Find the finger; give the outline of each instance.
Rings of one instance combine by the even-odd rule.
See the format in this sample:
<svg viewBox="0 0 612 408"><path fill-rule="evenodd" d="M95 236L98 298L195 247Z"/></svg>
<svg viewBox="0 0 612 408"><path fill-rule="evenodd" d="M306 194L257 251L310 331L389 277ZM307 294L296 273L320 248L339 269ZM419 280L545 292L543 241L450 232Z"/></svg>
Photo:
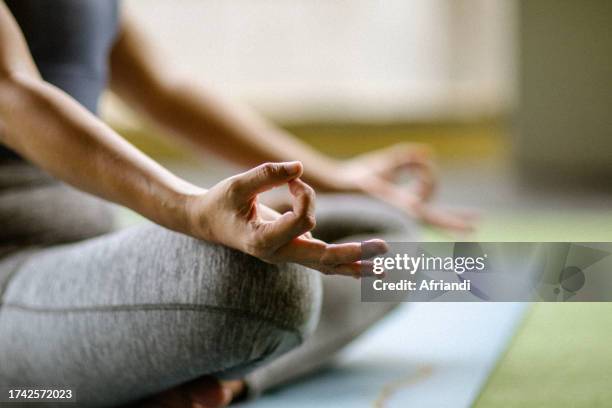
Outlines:
<svg viewBox="0 0 612 408"><path fill-rule="evenodd" d="M365 260L346 264L334 265L313 264L305 263L301 264L311 269L317 270L326 275L336 275L352 277L358 279L365 277L375 277L381 279L385 276L384 272L378 274L374 273L374 266L372 261Z"/></svg>
<svg viewBox="0 0 612 408"><path fill-rule="evenodd" d="M310 240L301 238L297 238L277 251L277 256L289 262L294 262L303 264L332 266L336 265L353 263L363 259L365 254L368 258L378 255L382 255L389 249L383 240L373 240L368 243L363 251L362 244L357 242L337 244L328 244L320 240L314 239Z"/></svg>
<svg viewBox="0 0 612 408"><path fill-rule="evenodd" d="M437 183L437 176L434 164L432 158L432 151L428 146L417 144L402 144L391 150L388 161L388 167L385 173L388 181L395 181L401 170L411 170L414 174L414 181L411 189L420 200L425 201L429 200L433 195L436 189Z"/></svg>
<svg viewBox="0 0 612 408"><path fill-rule="evenodd" d="M412 174L412 180L410 190L420 201L426 201L430 199L435 192L437 185L437 174L434 163L427 157L416 157L405 154L403 157L397 157L388 164L388 168L383 174L385 181L396 183L402 169Z"/></svg>
<svg viewBox="0 0 612 408"><path fill-rule="evenodd" d="M314 217L315 209L315 190L298 178L297 178L289 182L289 189L293 197L293 212L301 216L310 216Z"/></svg>
<svg viewBox="0 0 612 408"><path fill-rule="evenodd" d="M411 189L418 198L422 201L429 201L434 195L437 185L437 177L433 163L429 162L424 162L420 163L413 163L407 166L414 171L415 177Z"/></svg>
<svg viewBox="0 0 612 408"><path fill-rule="evenodd" d="M419 163L431 163L432 159L433 153L430 147L426 145L418 145L411 144L407 145L401 145L392 153L393 164L398 167L406 166L406 164Z"/></svg>
<svg viewBox="0 0 612 408"><path fill-rule="evenodd" d="M293 196L293 210L284 214L274 221L261 224L259 233L261 234L260 239L265 241L274 250L288 243L294 239L302 235L310 232L316 225L315 212L315 193L313 189L301 180L296 179L289 182L289 187L290 191Z"/></svg>
<svg viewBox="0 0 612 408"><path fill-rule="evenodd" d="M265 163L231 178L231 192L241 199L248 199L260 193L281 185L301 176L303 169L301 162L296 161L294 162L272 163Z"/></svg>
<svg viewBox="0 0 612 408"><path fill-rule="evenodd" d="M372 258L376 256L382 255L388 252L389 250L388 244L383 240L379 239L373 239L365 241L361 242L362 248L362 260L366 260Z"/></svg>
<svg viewBox="0 0 612 408"><path fill-rule="evenodd" d="M369 260L363 260L358 262L359 266L359 275L353 277L357 278L370 277L375 277L381 279L387 275L384 271L380 273L374 273L374 265L373 261Z"/></svg>
<svg viewBox="0 0 612 408"><path fill-rule="evenodd" d="M319 259L319 262L324 265L337 265L355 262L362 259L362 252L361 243L355 243L331 244L327 244Z"/></svg>
<svg viewBox="0 0 612 408"><path fill-rule="evenodd" d="M314 269L318 270L326 275L336 275L352 277L357 279L361 277L361 271L362 267L359 262L353 262L355 263L329 266L331 265L304 265Z"/></svg>
<svg viewBox="0 0 612 408"><path fill-rule="evenodd" d="M412 194L405 189L401 188L390 183L381 182L370 190L373 196L380 198L380 199L406 211L412 216L424 223L437 227L465 232L473 229L473 223L470 218L454 214L450 211L446 211L434 208L418 199Z"/></svg>
<svg viewBox="0 0 612 408"><path fill-rule="evenodd" d="M375 239L358 243L334 244L328 244L320 261L322 264L333 265L338 265L371 258L388 252L388 247L385 241L378 239Z"/></svg>
<svg viewBox="0 0 612 408"><path fill-rule="evenodd" d="M373 197L378 198L385 202L387 202L403 210L413 209L421 204L421 200L405 188L383 180L379 180L375 182L368 182L367 187L368 191Z"/></svg>
<svg viewBox="0 0 612 408"><path fill-rule="evenodd" d="M453 213L451 211L427 207L423 207L418 210L421 221L436 227L455 231L465 233L473 232L475 228L472 220L466 219L466 218Z"/></svg>
<svg viewBox="0 0 612 408"><path fill-rule="evenodd" d="M432 163L432 151L428 146L419 144L401 144L390 147L388 150L383 150L379 156L379 160L383 160L384 172L390 180L396 176L399 170L405 169L407 166L423 164L424 165Z"/></svg>

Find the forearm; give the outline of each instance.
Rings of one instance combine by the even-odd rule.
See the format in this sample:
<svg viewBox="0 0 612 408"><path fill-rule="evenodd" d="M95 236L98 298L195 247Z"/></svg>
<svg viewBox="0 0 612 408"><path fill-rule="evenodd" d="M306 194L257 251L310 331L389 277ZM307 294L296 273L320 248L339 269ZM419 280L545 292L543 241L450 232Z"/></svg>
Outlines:
<svg viewBox="0 0 612 408"><path fill-rule="evenodd" d="M336 161L321 153L255 114L242 107L233 104L214 94L203 89L185 84L179 84L166 87L157 95L149 98L144 110L151 119L167 131L184 139L206 150L214 152L236 163L250 167L268 161L274 162L300 160L304 165L304 180L320 190L334 190L338 188L334 176L337 165Z"/></svg>
<svg viewBox="0 0 612 408"><path fill-rule="evenodd" d="M189 197L204 191L175 176L132 146L68 96L58 89L39 79L26 75L12 75L0 79L0 140L26 158L61 179L80 189L128 207L159 224L180 232L190 233L185 204Z"/></svg>
<svg viewBox="0 0 612 408"><path fill-rule="evenodd" d="M205 150L214 152L236 163L250 167L268 161L273 162L299 160L303 162L305 170L303 176L306 181L319 189L334 190L338 188L335 178L337 163L246 109L229 103L209 90L175 74L153 42L148 37L128 16L124 16L120 31L110 56L111 78L111 87L124 101L172 135L178 136Z"/></svg>

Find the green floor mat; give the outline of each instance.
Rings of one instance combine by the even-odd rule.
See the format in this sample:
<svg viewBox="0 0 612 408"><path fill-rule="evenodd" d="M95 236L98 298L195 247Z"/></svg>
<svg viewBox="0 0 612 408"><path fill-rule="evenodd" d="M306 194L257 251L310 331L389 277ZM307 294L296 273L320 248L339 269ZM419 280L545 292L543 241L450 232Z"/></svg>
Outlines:
<svg viewBox="0 0 612 408"><path fill-rule="evenodd" d="M612 407L612 303L575 303L571 304L541 303L534 306L508 351L485 386L475 406L479 408L500 407L525 407L554 408L565 407Z"/></svg>
<svg viewBox="0 0 612 408"><path fill-rule="evenodd" d="M533 305L530 314L514 339L508 352L501 360L475 404L476 408L503 407L612 407L612 303L574 303L570 304L542 303ZM465 240L482 241L505 241L578 242L582 241L601 242L612 242L612 212L589 212L573 211L568 213L548 212L498 213L486 215L481 221L478 232ZM437 231L427 230L425 240L442 241L454 239Z"/></svg>
<svg viewBox="0 0 612 408"><path fill-rule="evenodd" d="M528 242L607 242L612 241L612 211L571 211L567 212L545 211L517 211L509 212L483 213L477 225L477 232L473 234L460 238L461 240L487 242L507 241ZM437 230L427 229L424 235L424 241L455 241L457 237L448 235Z"/></svg>

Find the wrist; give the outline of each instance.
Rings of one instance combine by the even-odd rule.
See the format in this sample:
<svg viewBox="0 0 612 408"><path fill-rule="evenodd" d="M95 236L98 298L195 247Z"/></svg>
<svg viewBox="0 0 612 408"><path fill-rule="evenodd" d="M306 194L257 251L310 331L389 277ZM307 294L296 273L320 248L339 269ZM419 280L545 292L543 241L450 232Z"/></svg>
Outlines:
<svg viewBox="0 0 612 408"><path fill-rule="evenodd" d="M208 207L207 200L207 189L202 189L198 191L182 193L181 196L183 216L183 230L182 232L195 238L209 241L213 241L210 232L210 221L208 217L210 210L205 207Z"/></svg>
<svg viewBox="0 0 612 408"><path fill-rule="evenodd" d="M347 170L345 161L326 157L324 161L315 166L305 166L304 179L308 183L318 191L325 192L348 193L357 191L353 182L351 181L349 172Z"/></svg>
<svg viewBox="0 0 612 408"><path fill-rule="evenodd" d="M197 203L205 194L207 190L182 181L178 183L172 183L166 191L158 191L156 195L157 199L157 216L152 218L152 220L172 230L192 236L197 237L197 230L194 220L194 208Z"/></svg>

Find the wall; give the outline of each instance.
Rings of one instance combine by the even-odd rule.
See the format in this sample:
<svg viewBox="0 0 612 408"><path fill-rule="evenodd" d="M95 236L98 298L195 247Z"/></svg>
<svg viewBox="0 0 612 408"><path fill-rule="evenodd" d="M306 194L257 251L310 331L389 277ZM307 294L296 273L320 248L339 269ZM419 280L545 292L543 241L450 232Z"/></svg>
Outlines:
<svg viewBox="0 0 612 408"><path fill-rule="evenodd" d="M245 99L274 118L286 122L323 121L404 121L495 114L507 107L510 93L511 39L511 2L504 0L354 0L317 1L311 0L180 0L160 0L150 1L128 0L125 7L158 41L167 57L199 81L214 85L230 95Z"/></svg>
<svg viewBox="0 0 612 408"><path fill-rule="evenodd" d="M517 119L517 152L524 174L529 178L544 178L559 181L575 179L582 181L600 181L610 186L609 178L612 174L612 3L608 0L523 0L520 4L520 101Z"/></svg>

